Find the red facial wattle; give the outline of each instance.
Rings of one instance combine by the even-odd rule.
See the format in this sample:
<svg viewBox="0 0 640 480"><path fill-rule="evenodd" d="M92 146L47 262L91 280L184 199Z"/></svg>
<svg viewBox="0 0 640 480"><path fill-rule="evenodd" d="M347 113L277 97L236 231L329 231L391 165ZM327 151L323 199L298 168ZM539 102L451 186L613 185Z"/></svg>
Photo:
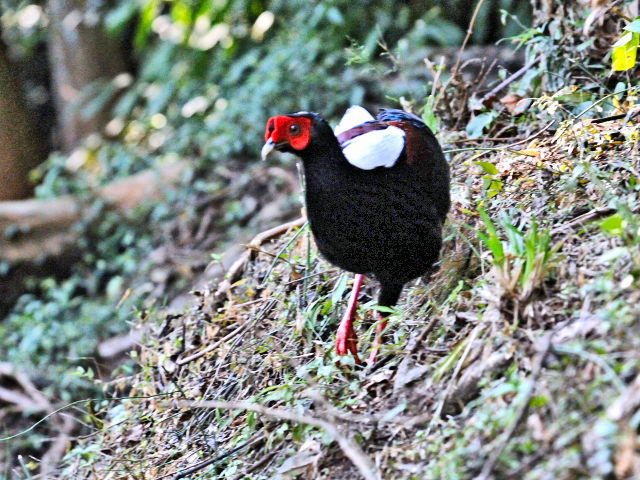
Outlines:
<svg viewBox="0 0 640 480"><path fill-rule="evenodd" d="M312 122L311 118L301 117L278 116L270 118L267 124L267 128L265 134L265 141L271 140L273 143L278 144L286 142L295 150L304 150L308 145L311 138L311 128Z"/></svg>

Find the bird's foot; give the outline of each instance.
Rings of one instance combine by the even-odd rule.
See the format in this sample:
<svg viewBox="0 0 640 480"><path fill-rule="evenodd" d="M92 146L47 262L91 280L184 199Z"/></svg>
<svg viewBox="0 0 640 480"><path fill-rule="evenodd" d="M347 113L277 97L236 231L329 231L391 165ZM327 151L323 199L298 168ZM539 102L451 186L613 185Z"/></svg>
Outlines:
<svg viewBox="0 0 640 480"><path fill-rule="evenodd" d="M362 363L358 356L357 349L357 336L353 326L353 319L356 314L357 300L361 285L364 278L363 274L357 274L354 279L353 288L349 300L348 305L336 334L336 351L338 355L346 355L349 351L353 355L356 364L361 365Z"/></svg>
<svg viewBox="0 0 640 480"><path fill-rule="evenodd" d="M358 356L357 345L357 336L353 327L353 325L350 319L347 321L343 321L338 330L336 336L336 351L338 355L346 355L349 351L353 356L356 364L360 365L362 363Z"/></svg>

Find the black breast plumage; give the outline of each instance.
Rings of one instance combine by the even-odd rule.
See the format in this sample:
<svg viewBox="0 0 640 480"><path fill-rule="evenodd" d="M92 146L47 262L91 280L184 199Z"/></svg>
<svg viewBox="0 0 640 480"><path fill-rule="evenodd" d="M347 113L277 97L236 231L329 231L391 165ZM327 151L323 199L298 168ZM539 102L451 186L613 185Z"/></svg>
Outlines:
<svg viewBox="0 0 640 480"><path fill-rule="evenodd" d="M335 137L323 120L317 119L320 142L313 136L311 145L301 155L305 168L307 209L311 227L319 249L328 260L342 268L356 273L373 274L387 289L399 292L403 284L427 272L438 258L442 239L442 227L449 208L449 170L439 145L432 133L417 117L398 110L387 109L381 111L376 120L359 125ZM405 148L391 167L381 167L365 170L354 166L342 155L340 142L375 129L387 128L390 124L401 129L405 132ZM322 143L335 143L334 148L328 148Z"/></svg>

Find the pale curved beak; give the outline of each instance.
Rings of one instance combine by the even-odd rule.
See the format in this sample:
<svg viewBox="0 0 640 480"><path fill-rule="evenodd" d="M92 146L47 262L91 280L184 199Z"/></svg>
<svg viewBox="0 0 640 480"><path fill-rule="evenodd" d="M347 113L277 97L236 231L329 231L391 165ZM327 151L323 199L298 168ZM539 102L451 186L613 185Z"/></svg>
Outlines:
<svg viewBox="0 0 640 480"><path fill-rule="evenodd" d="M261 157L263 161L266 160L267 157L275 148L276 145L270 138L264 145L261 151Z"/></svg>

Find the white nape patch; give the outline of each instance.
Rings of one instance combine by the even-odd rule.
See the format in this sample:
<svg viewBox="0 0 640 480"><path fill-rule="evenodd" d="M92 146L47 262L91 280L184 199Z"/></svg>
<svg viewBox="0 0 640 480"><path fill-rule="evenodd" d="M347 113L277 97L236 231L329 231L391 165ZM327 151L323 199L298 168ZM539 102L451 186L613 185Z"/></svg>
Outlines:
<svg viewBox="0 0 640 480"><path fill-rule="evenodd" d="M356 126L375 119L367 110L360 106L354 105L347 109L339 123L334 129L334 133L336 136Z"/></svg>
<svg viewBox="0 0 640 480"><path fill-rule="evenodd" d="M388 168L393 166L401 154L405 145L405 136L403 130L394 126L390 126L382 130L374 130L363 134L353 138L343 144L343 153L347 160L354 166L365 170L369 170L383 166Z"/></svg>

